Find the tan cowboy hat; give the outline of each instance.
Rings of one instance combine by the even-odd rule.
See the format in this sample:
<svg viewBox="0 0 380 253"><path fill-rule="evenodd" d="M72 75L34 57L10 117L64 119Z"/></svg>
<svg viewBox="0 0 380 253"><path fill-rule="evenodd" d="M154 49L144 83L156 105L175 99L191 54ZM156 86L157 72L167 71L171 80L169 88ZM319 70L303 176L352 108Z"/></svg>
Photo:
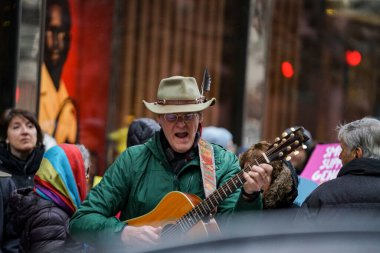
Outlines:
<svg viewBox="0 0 380 253"><path fill-rule="evenodd" d="M157 102L149 103L144 100L143 101L147 109L157 114L175 113L196 112L201 111L215 104L216 100L215 98L208 100L203 96L201 95L196 81L193 77L174 76L168 78L162 79L159 85L157 93Z"/></svg>

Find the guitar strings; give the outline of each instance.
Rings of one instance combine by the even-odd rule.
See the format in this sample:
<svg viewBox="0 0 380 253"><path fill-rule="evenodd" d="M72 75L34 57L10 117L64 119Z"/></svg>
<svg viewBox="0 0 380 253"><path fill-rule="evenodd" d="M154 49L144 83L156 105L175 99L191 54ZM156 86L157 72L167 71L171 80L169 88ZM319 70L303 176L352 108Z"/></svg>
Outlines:
<svg viewBox="0 0 380 253"><path fill-rule="evenodd" d="M214 196L214 200L216 200L216 193L218 194L221 200L223 199L220 192L222 189L227 196L228 196L223 188L223 186L227 185L229 191L232 193L230 186L237 185L233 182L233 178L232 178L226 182L226 183L216 190L208 197L202 202L196 206L173 224L166 230L163 231L161 235L168 239L173 238L175 232L182 228L183 232L187 231L196 224L204 217L208 214L207 209L205 214L202 213L202 217L198 212L199 219L197 220L192 214L196 209L200 209L200 207L204 201L211 200ZM243 177L243 173L248 169L250 170L255 162L258 167L260 163L265 163L267 162L263 155L262 156L254 160L254 162L249 164L242 169L237 175L242 184L245 182ZM274 146L268 150L263 154L268 157L270 161L273 160L272 155L280 152L275 150L279 147ZM191 215L190 219L194 219L197 221L193 224L186 224L184 218L184 217L188 216ZM286 141L280 145L282 146L290 140L286 140ZM184 225L186 225L190 228L188 228Z"/></svg>

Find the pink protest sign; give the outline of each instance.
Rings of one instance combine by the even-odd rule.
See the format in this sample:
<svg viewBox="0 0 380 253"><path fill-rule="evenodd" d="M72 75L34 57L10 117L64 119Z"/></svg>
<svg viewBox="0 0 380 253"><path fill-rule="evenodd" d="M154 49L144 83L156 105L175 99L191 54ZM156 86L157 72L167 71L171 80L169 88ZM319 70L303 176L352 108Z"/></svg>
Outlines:
<svg viewBox="0 0 380 253"><path fill-rule="evenodd" d="M301 176L309 179L319 184L330 180L336 178L339 171L342 166L341 160L339 159L339 155L341 151L341 146L337 143L333 143L331 144L317 144L312 154L301 175Z"/></svg>

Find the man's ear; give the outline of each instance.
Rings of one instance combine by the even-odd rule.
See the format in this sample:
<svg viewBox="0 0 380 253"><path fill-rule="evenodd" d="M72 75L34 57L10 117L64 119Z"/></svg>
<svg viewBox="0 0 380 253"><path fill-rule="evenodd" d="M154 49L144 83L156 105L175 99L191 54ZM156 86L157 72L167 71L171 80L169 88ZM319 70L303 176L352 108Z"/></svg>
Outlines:
<svg viewBox="0 0 380 253"><path fill-rule="evenodd" d="M363 151L361 147L357 147L355 150L355 158L362 158L363 156Z"/></svg>

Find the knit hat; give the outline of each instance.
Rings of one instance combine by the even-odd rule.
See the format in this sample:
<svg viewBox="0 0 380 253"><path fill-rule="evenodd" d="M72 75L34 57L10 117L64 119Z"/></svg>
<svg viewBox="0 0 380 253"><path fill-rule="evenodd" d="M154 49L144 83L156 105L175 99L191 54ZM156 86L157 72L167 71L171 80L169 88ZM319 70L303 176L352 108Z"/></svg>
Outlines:
<svg viewBox="0 0 380 253"><path fill-rule="evenodd" d="M134 120L130 125L128 130L127 141L127 147L129 147L145 143L148 139L152 137L156 132L160 130L160 126L155 120L148 118L141 118Z"/></svg>

